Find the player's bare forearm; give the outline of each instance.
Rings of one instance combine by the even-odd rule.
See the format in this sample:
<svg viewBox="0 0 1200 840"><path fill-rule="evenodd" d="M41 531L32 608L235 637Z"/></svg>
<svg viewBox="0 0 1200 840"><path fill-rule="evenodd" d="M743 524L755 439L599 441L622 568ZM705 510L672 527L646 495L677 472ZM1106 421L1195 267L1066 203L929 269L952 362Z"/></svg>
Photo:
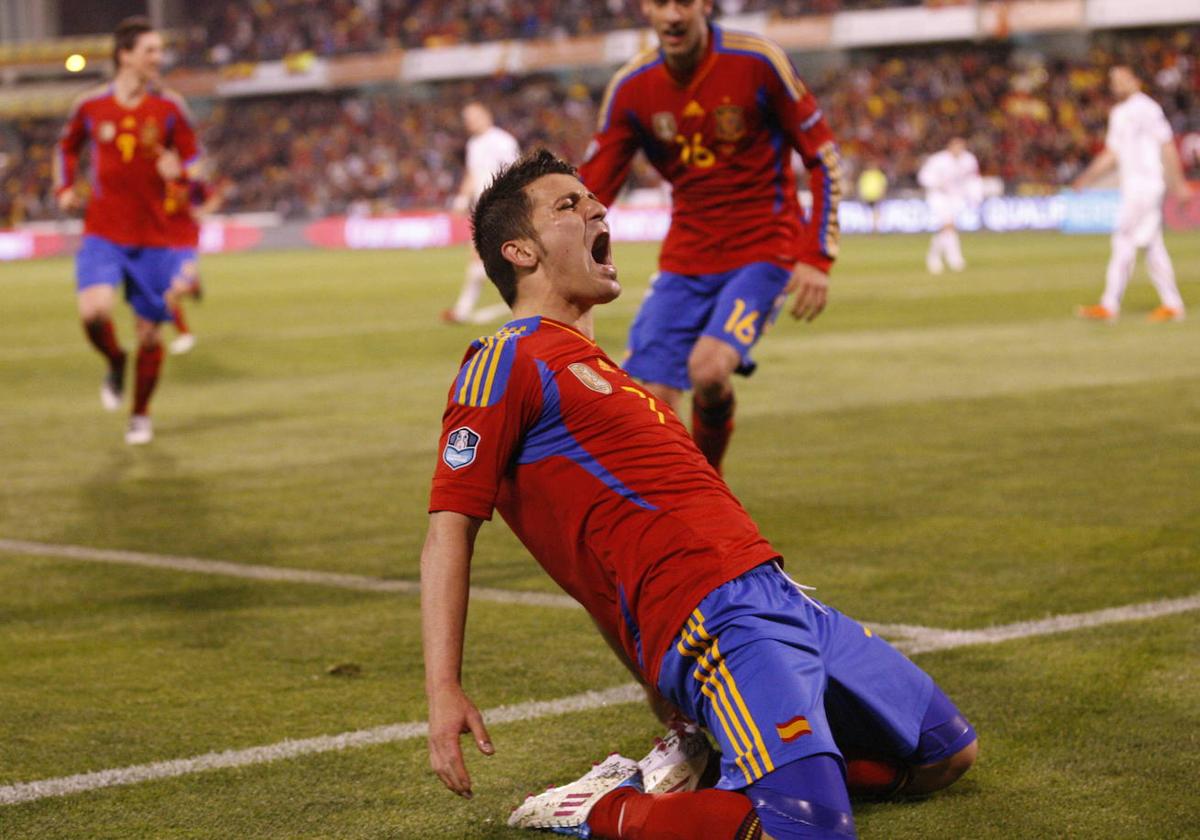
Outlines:
<svg viewBox="0 0 1200 840"><path fill-rule="evenodd" d="M1176 147L1173 141L1169 141L1163 144L1161 153L1163 162L1165 180L1169 190L1181 200L1190 197L1191 190L1183 171L1183 167Z"/></svg>
<svg viewBox="0 0 1200 840"><path fill-rule="evenodd" d="M654 686L648 683L639 668L630 658L618 639L598 622L594 622L597 630L619 660L642 687L646 695L647 703L651 710L659 721L666 725L686 719L675 705L661 695Z"/></svg>
<svg viewBox="0 0 1200 840"><path fill-rule="evenodd" d="M1113 169L1116 165L1116 156L1106 147L1074 181L1072 185L1075 190L1082 190L1102 176Z"/></svg>
<svg viewBox="0 0 1200 840"><path fill-rule="evenodd" d="M790 311L793 317L798 320L811 321L820 315L826 306L828 297L828 276L826 272L801 261L794 267L791 278L785 291L789 294L795 292Z"/></svg>
<svg viewBox="0 0 1200 840"><path fill-rule="evenodd" d="M431 767L448 789L465 797L471 797L471 782L465 766L459 740L461 734L471 733L479 750L489 756L494 750L479 712L461 687L461 666L469 592L469 569L474 540L482 521L456 512L442 511L430 514L429 527L421 558L422 639L425 662L426 692L429 709L429 750Z"/></svg>

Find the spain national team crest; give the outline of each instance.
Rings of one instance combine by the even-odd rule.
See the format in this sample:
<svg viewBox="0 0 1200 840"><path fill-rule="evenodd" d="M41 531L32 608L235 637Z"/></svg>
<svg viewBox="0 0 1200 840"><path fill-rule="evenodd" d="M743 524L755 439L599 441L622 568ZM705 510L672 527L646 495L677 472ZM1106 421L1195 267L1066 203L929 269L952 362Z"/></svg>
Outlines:
<svg viewBox="0 0 1200 840"><path fill-rule="evenodd" d="M456 470L468 466L475 460L480 439L480 435L468 427L462 426L450 432L442 456L443 460L451 469Z"/></svg>
<svg viewBox="0 0 1200 840"><path fill-rule="evenodd" d="M149 148L157 146L160 141L161 135L159 127L156 121L152 118L148 118L141 128L140 135L140 142L142 146Z"/></svg>
<svg viewBox="0 0 1200 840"><path fill-rule="evenodd" d="M656 137L665 142L672 142L677 134L677 124L675 116L672 112L657 112L652 117L652 123L653 131Z"/></svg>
<svg viewBox="0 0 1200 840"><path fill-rule="evenodd" d="M729 104L724 104L717 107L714 111L715 126L714 131L717 139L726 142L735 142L742 138L746 132L745 120L743 110L740 106Z"/></svg>
<svg viewBox="0 0 1200 840"><path fill-rule="evenodd" d="M610 395L613 391L613 387L610 382L586 364L581 362L570 364L568 368L587 388L604 395Z"/></svg>

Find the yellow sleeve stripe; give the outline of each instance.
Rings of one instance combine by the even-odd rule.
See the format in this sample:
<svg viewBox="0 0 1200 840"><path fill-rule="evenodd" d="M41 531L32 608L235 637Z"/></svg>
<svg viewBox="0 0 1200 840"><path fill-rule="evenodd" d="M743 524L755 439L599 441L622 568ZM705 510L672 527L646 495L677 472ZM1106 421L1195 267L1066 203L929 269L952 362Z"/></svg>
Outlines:
<svg viewBox="0 0 1200 840"><path fill-rule="evenodd" d="M619 69L614 75L607 86L598 111L597 121L597 131L602 133L608 126L609 111L616 93L620 86L633 75L658 59L658 49L650 49L640 53Z"/></svg>
<svg viewBox="0 0 1200 840"><path fill-rule="evenodd" d="M481 406L486 406L490 404L490 400L492 393L493 384L495 380L498 367L503 356L504 345L508 337L507 335L497 341L487 368L483 386L483 393L481 401Z"/></svg>
<svg viewBox="0 0 1200 840"><path fill-rule="evenodd" d="M805 96L806 89L787 56L779 46L770 41L753 35L726 31L723 35L722 45L735 51L752 53L767 60L773 67L793 99L797 101Z"/></svg>

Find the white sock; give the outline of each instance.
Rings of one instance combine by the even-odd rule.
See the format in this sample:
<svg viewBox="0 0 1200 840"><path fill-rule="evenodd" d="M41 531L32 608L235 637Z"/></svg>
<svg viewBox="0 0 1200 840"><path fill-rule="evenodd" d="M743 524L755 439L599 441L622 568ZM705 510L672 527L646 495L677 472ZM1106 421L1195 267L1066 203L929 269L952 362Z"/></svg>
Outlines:
<svg viewBox="0 0 1200 840"><path fill-rule="evenodd" d="M487 277L485 269L481 261L474 258L468 266L463 286L458 299L455 304L452 311L456 318L463 321L468 320L478 301L483 284Z"/></svg>
<svg viewBox="0 0 1200 840"><path fill-rule="evenodd" d="M1134 267L1137 250L1131 239L1119 233L1113 234L1111 255L1106 272L1106 284L1100 303L1111 312L1116 313L1120 311L1121 302Z"/></svg>
<svg viewBox="0 0 1200 840"><path fill-rule="evenodd" d="M1157 291L1163 306L1180 311L1184 310L1184 305L1176 283L1173 266L1160 230L1148 247L1146 258L1148 272L1152 283Z"/></svg>

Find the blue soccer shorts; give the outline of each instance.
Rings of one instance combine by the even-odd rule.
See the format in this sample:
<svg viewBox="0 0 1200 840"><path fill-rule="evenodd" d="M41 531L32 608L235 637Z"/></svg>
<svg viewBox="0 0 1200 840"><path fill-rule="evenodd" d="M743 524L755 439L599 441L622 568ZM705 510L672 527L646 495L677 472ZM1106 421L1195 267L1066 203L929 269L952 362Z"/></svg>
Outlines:
<svg viewBox="0 0 1200 840"><path fill-rule="evenodd" d="M699 605L662 661L658 690L717 739L723 752L719 789L738 790L791 763L818 754L842 755L841 748L851 746L913 765L933 764L956 753L976 737L973 731L926 673L864 625L806 596L775 564L764 564L715 589ZM922 735L930 730L945 735L948 722L961 722L952 735L939 739Z"/></svg>
<svg viewBox="0 0 1200 840"><path fill-rule="evenodd" d="M755 368L750 352L766 328L775 320L784 301L784 290L790 277L790 271L772 263L756 262L730 271L704 275L684 275L665 271L655 275L630 330L628 354L623 366L630 375L643 381L663 384L682 390L689 390L688 357L700 336L707 335L724 342L737 351L740 358L739 373L749 375Z"/></svg>
<svg viewBox="0 0 1200 840"><path fill-rule="evenodd" d="M173 320L164 296L179 265L177 249L119 245L99 236L86 234L76 257L76 278L78 291L97 285L117 286L123 284L126 299L137 314L147 320L161 323Z"/></svg>

